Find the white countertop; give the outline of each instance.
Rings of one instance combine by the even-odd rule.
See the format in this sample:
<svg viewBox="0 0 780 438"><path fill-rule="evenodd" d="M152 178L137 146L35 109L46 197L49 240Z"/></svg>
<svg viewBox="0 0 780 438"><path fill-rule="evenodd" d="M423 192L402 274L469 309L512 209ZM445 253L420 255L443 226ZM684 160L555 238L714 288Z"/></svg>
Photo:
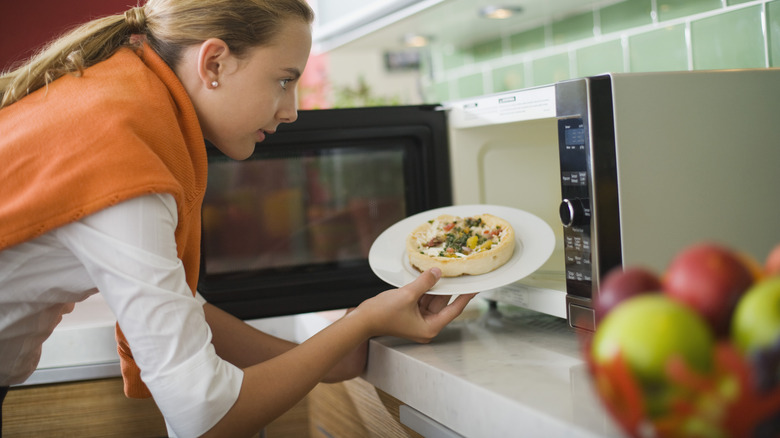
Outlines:
<svg viewBox="0 0 780 438"><path fill-rule="evenodd" d="M431 419L466 437L507 437L518 436L551 437L600 437L621 436L607 415L593 392L579 349L577 335L563 319L512 307L502 308L500 316L489 310L484 300L477 299L472 302L462 316L451 324L430 344L419 344L392 337L372 339L369 350L369 366L363 378ZM119 374L116 346L113 340L113 318L99 295L78 305L72 314L67 315L44 346L39 368L29 380L28 384L106 377ZM328 325L328 314L306 314L250 321L252 325L277 336L300 342Z"/></svg>
<svg viewBox="0 0 780 438"><path fill-rule="evenodd" d="M608 417L594 393L583 361L580 356L577 336L563 319L516 308L502 309L500 315L486 310L483 302L478 311L471 311L463 318L450 324L431 344L421 345L395 338L380 338L372 341L366 380L439 423L466 437L608 437L621 435Z"/></svg>

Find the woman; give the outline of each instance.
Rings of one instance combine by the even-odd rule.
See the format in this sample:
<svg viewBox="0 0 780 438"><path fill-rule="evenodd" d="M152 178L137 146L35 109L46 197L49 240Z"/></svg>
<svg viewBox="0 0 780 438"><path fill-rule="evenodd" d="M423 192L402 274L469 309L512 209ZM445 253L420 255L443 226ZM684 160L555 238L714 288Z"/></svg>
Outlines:
<svg viewBox="0 0 780 438"><path fill-rule="evenodd" d="M194 290L198 275L200 215L207 170L204 136L231 158L242 160L281 124L297 120L295 87L310 54L312 12L303 0L152 0L121 15L96 20L61 38L27 64L0 77L0 180L4 181L0 199L0 388L21 382L36 368L41 344L75 303L100 291L118 319L117 335L126 393L134 397L153 396L173 433L182 436L237 436L253 434L298 401L319 382L354 378L365 366L368 337L391 334L426 343L461 312L473 295L461 296L448 305L449 297L424 295L441 273L429 270L407 286L376 295L300 346L265 335L204 301Z"/></svg>

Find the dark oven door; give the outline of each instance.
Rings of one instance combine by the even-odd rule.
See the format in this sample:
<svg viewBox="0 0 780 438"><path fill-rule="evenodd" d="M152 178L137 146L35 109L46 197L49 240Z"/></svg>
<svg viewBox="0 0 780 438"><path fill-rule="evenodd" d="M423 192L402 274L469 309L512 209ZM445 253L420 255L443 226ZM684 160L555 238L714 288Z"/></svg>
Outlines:
<svg viewBox="0 0 780 438"><path fill-rule="evenodd" d="M203 226L201 267L199 291L208 301L241 318L246 319L350 307L390 287L372 273L367 260L370 245L382 231L403 218L421 211L451 204L451 194L445 114L432 105L301 111L296 123L280 126L278 132L257 145L254 155L243 161L230 160L209 144L209 181L202 212Z"/></svg>

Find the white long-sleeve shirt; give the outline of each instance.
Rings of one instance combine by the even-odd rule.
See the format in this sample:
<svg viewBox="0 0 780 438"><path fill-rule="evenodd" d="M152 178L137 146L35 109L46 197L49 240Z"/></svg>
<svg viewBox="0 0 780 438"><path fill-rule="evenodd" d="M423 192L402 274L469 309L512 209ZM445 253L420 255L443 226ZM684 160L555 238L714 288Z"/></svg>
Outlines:
<svg viewBox="0 0 780 438"><path fill-rule="evenodd" d="M174 232L177 222L176 204L171 195L146 195L124 202L0 252L0 386L22 383L35 369L40 357L42 343L52 332L64 313L70 312L76 303L99 291L115 315L130 345L141 375L171 429L181 436L197 436L210 429L235 404L243 378L241 370L218 357L211 342L211 332L205 320L202 298L194 298L186 283L183 265L177 256Z"/></svg>

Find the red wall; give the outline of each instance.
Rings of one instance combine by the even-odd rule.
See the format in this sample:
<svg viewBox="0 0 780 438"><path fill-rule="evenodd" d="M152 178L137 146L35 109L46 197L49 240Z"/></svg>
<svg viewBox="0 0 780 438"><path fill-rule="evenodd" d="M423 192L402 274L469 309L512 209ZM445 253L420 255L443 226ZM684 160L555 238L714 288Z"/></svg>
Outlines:
<svg viewBox="0 0 780 438"><path fill-rule="evenodd" d="M7 70L13 62L19 61L32 55L40 47L66 30L74 26L98 17L120 13L135 5L135 0L0 0L0 70Z"/></svg>

